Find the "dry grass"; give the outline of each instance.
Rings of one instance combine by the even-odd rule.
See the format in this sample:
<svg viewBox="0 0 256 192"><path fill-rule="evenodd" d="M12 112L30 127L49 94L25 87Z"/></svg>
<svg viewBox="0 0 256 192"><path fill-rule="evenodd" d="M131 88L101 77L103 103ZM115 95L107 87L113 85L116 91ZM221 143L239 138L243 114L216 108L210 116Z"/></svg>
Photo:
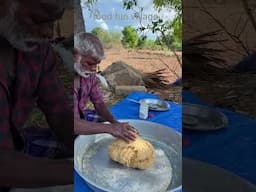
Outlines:
<svg viewBox="0 0 256 192"><path fill-rule="evenodd" d="M184 83L185 87L200 97L206 102L215 106L226 108L233 111L247 115L253 118L256 118L256 110L255 105L256 97L255 93L256 87L256 74L244 74L225 72L218 72L217 74L205 75L194 77L196 76L185 76L183 83Z"/></svg>

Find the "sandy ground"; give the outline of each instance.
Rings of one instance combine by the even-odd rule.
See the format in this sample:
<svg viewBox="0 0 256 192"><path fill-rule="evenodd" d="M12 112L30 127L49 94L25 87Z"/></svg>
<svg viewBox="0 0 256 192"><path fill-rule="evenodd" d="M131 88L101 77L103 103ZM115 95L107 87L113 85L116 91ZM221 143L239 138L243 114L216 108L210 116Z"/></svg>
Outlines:
<svg viewBox="0 0 256 192"><path fill-rule="evenodd" d="M176 58L171 52L147 50L131 50L125 49L121 47L114 47L116 48L106 49L105 52L106 57L99 66L99 70L103 71L105 69L113 63L119 61L123 61L129 65L133 67L143 73L148 73L156 71L161 69L165 69L168 73L168 80L171 84L176 81L178 77L171 71L174 71L180 78L182 75L182 69L179 63ZM161 89L149 88L147 92L153 93L157 95L161 98L166 100L170 100L181 104L182 97L181 99L181 93L182 87L173 87L171 86L167 89ZM112 94L112 95L107 102L108 106L113 105L122 99L122 97L118 97ZM178 52L179 57L181 57L182 53Z"/></svg>
<svg viewBox="0 0 256 192"><path fill-rule="evenodd" d="M162 51L142 50L130 50L119 47L115 47L117 48L106 49L105 53L106 57L99 66L101 71L102 71L112 64L113 62L120 61L120 60L125 62L136 69L144 73L152 72L163 68L168 69L168 67L172 70L174 70L180 77L182 72L181 67L175 58L170 51L166 52ZM176 76L172 76L174 82L176 80ZM181 54L179 51L178 55L181 56Z"/></svg>

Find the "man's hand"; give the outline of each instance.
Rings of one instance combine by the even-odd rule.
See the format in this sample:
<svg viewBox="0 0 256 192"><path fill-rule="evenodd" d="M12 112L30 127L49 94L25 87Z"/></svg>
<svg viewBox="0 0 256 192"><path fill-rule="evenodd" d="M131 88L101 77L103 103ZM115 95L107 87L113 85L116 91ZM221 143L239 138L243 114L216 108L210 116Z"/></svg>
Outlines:
<svg viewBox="0 0 256 192"><path fill-rule="evenodd" d="M131 126L127 123L120 123L118 122L110 125L112 125L112 128L110 134L112 134L114 136L124 140L127 142L135 140L138 134L138 131Z"/></svg>

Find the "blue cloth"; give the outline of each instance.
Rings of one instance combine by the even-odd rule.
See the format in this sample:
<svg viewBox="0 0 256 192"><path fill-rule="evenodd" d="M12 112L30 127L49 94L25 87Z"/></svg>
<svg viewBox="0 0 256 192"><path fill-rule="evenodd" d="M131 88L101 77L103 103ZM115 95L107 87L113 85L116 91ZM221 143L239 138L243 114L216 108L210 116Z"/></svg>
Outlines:
<svg viewBox="0 0 256 192"><path fill-rule="evenodd" d="M224 113L227 117L229 121L229 125L225 128L221 129L217 131L201 132L183 130L183 141L185 140L189 141L187 145L183 147L183 156L202 161L221 167L237 175L246 179L250 182L256 184L256 120L250 118L244 115L232 112L228 110L224 109L214 108ZM192 103L206 105L202 101L190 92L184 91L183 94L183 102L188 102Z"/></svg>
<svg viewBox="0 0 256 192"><path fill-rule="evenodd" d="M90 188L89 187L85 182L78 174L75 170L74 173L74 192L92 192L94 191Z"/></svg>
<svg viewBox="0 0 256 192"><path fill-rule="evenodd" d="M181 86L182 84L182 79L181 78L177 80L173 83L173 85L177 85Z"/></svg>
<svg viewBox="0 0 256 192"><path fill-rule="evenodd" d="M254 54L251 54L244 58L240 63L235 66L235 70L239 72L254 72L255 74L256 70L256 53L252 53Z"/></svg>
<svg viewBox="0 0 256 192"><path fill-rule="evenodd" d="M159 98L158 96L151 94L139 92L134 92L114 106L110 109L110 110L116 119L139 119L139 104L133 102L128 100L129 99L133 99L139 101L140 99L151 98ZM179 132L181 132L182 128L181 115L181 106L172 102L169 102L170 106L170 110L166 112L155 112L151 111L148 113L155 117L149 118L146 120L149 121L159 123L165 125L174 129ZM74 170L74 191L77 192L93 192L78 174Z"/></svg>
<svg viewBox="0 0 256 192"><path fill-rule="evenodd" d="M138 104L134 102L128 100L130 99L136 100L138 101L141 99L150 98L154 98L159 99L159 97L153 94L144 93L140 92L135 92L128 95L128 97L124 99L114 106L111 109L112 114L118 119L139 119L139 104ZM173 103L174 102L168 102L170 106L170 110L165 112L163 112L149 111L149 116L154 116L145 120L158 123L165 125L174 129L179 132L181 132L182 127L181 116L181 105Z"/></svg>

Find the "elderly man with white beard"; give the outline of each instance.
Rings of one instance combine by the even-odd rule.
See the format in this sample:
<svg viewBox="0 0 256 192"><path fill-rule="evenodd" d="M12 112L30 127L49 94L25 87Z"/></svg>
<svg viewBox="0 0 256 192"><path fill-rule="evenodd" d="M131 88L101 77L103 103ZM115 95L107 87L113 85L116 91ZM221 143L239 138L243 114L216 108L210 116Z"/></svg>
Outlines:
<svg viewBox="0 0 256 192"><path fill-rule="evenodd" d="M74 68L77 75L74 80L74 88L73 92L74 104L74 117L75 123L74 132L77 134L82 134L86 135L91 134L107 133L124 140L128 142L135 140L138 133L139 132L127 123L122 123L117 121L105 105L102 94L98 86L99 80L100 80L98 74L96 74L97 65L99 65L101 61L104 57L104 49L102 43L98 37L90 33L81 32L75 35L74 40ZM87 114L88 110L86 108L88 101L92 102L97 113L104 121L107 121L111 124L103 124L99 122L92 122L87 118ZM79 123L81 118L83 119L82 123L83 124Z"/></svg>
<svg viewBox="0 0 256 192"><path fill-rule="evenodd" d="M0 3L0 188L13 188L17 187L28 188L58 185L72 184L73 178L73 163L67 160L56 159L56 153L52 149L46 150L42 157L33 157L27 149L30 143L28 138L31 130L24 128L25 123L31 111L36 104L43 112L51 129L47 130L41 130L34 135L39 136L46 133L47 137L56 139L59 149L63 150L66 155L73 155L73 113L69 101L65 95L63 86L57 78L56 67L60 61L54 53L48 41L53 36L53 23L63 15L66 0L1 0ZM31 131L36 132L36 129Z"/></svg>

